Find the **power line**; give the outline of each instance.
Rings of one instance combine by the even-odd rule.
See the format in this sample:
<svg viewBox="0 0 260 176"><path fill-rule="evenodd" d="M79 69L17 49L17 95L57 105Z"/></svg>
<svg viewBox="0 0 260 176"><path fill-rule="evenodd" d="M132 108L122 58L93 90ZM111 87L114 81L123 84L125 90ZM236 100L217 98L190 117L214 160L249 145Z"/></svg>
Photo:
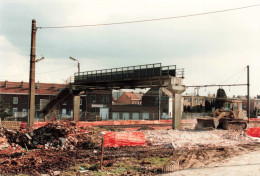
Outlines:
<svg viewBox="0 0 260 176"><path fill-rule="evenodd" d="M56 26L38 27L36 28L43 29L67 28L71 28L88 27L105 26L116 25L127 24L136 23L149 22L153 21L168 20L172 19L183 18L197 16L207 15L212 14L226 12L231 11L244 9L249 8L256 7L260 6L260 4L256 4L254 5L246 6L235 8L221 10L206 12L193 14L177 16L167 17L160 18L146 19L142 20L128 21L118 22L110 23L92 24L81 25L63 26Z"/></svg>
<svg viewBox="0 0 260 176"><path fill-rule="evenodd" d="M74 67L76 66L71 66L69 67L64 68L57 70L56 70L45 72L37 73L37 75L42 74L48 73L55 72L67 69Z"/></svg>
<svg viewBox="0 0 260 176"><path fill-rule="evenodd" d="M249 84L213 84L211 85L202 85L188 86L185 87L193 87L197 88L204 87L219 87L234 86L245 86Z"/></svg>
<svg viewBox="0 0 260 176"><path fill-rule="evenodd" d="M245 69L247 68L245 67L241 70L240 68L239 71L233 74L224 81L223 80L222 84L227 82L228 81L232 79L239 74L240 77L244 72L244 68Z"/></svg>
<svg viewBox="0 0 260 176"><path fill-rule="evenodd" d="M49 71L45 72L36 73L36 75L48 73L55 72L68 69L74 67L75 67L75 65L73 66L67 67L56 70ZM5 76L0 76L5 78L12 77L26 76L27 76L29 75L3 75Z"/></svg>

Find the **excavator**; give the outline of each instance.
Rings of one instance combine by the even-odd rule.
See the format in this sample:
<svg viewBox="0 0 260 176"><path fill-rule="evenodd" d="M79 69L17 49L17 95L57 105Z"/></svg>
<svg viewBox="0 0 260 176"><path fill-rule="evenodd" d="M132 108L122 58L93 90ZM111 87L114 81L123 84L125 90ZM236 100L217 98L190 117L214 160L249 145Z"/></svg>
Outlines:
<svg viewBox="0 0 260 176"><path fill-rule="evenodd" d="M211 128L216 128L214 129L220 128L228 130L233 129L246 129L247 127L248 120L246 110L245 112L242 108L242 101L236 100L228 100L225 92L223 88L219 88L217 92L216 103L216 108L214 112L213 112L211 116L209 116L197 118L197 122L196 129Z"/></svg>

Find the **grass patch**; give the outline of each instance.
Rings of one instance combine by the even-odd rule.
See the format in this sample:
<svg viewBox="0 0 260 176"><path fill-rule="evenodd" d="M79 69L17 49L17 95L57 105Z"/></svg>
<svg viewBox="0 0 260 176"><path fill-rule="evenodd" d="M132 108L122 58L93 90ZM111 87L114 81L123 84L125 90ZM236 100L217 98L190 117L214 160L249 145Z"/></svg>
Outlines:
<svg viewBox="0 0 260 176"><path fill-rule="evenodd" d="M161 166L167 162L169 158L165 158L155 157L150 157L145 159L146 161L150 161L152 165L157 166Z"/></svg>

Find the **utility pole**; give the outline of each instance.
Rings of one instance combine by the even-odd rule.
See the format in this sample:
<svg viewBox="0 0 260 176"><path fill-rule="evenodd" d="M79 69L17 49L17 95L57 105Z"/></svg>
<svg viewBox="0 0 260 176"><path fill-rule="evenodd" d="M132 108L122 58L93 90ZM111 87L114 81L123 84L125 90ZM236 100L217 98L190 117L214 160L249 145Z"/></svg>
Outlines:
<svg viewBox="0 0 260 176"><path fill-rule="evenodd" d="M249 75L249 65L247 65L247 112L248 122L249 124L250 114L250 90Z"/></svg>
<svg viewBox="0 0 260 176"><path fill-rule="evenodd" d="M28 122L27 124L28 128L33 128L34 126L35 107L35 61L36 57L35 53L36 47L36 32L37 30L36 25L36 21L34 18L32 21L31 38L31 43L30 60L30 70L29 87L29 110L30 108Z"/></svg>

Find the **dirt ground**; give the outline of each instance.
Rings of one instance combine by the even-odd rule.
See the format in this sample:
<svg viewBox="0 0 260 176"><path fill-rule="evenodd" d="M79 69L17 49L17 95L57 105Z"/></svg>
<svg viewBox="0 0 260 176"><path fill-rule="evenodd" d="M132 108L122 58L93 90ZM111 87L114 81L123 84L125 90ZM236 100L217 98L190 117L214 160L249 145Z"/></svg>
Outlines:
<svg viewBox="0 0 260 176"><path fill-rule="evenodd" d="M59 128L45 127L39 130L40 135L33 141L44 148L33 148L28 150L24 149L20 152L9 154L0 154L0 172L4 175L17 175L21 174L32 175L42 175L46 176L59 175L67 176L72 175L119 175L123 176L128 175L161 175L165 174L170 175L176 174L183 175L194 175L194 173L198 175L207 175L218 174L209 170L215 170L222 175L231 175L226 173L240 169L240 166L257 168L260 159L255 162L251 162L255 156L260 156L260 144L259 138L253 138L249 136L243 131L213 130L204 131L192 130L150 130L150 128L141 129L145 134L146 146L105 147L102 168L100 171L101 143L104 129L96 128L87 128L92 133L85 133L74 136L68 136L64 146L57 145L51 145L47 142L44 146L41 142L50 141L54 144L61 138L49 139L49 129L57 136L67 132ZM252 171L245 168L248 173ZM257 173L253 169L252 174ZM206 172L201 174L200 171ZM3 137L3 142L6 142Z"/></svg>

